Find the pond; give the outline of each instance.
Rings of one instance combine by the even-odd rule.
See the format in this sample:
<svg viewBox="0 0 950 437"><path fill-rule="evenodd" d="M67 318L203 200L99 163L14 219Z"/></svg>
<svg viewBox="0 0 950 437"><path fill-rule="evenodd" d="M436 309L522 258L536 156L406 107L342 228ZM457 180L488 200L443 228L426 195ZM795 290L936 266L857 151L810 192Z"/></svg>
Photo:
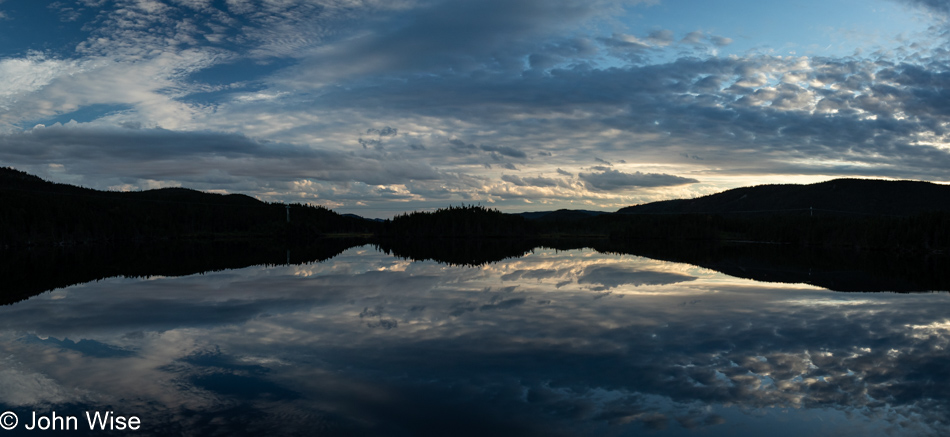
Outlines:
<svg viewBox="0 0 950 437"><path fill-rule="evenodd" d="M175 276L114 277L63 287L0 308L0 410L17 414L15 434L30 435L44 425L89 434L88 414L121 416L125 422L101 422L116 435L470 435L576 436L591 435L944 435L950 427L950 295L946 293L837 292L802 282L762 282L694 265L587 248L562 250L538 247L521 256L464 265L398 258L369 244L349 248L326 260L274 263ZM133 433L129 427L132 416L141 423Z"/></svg>

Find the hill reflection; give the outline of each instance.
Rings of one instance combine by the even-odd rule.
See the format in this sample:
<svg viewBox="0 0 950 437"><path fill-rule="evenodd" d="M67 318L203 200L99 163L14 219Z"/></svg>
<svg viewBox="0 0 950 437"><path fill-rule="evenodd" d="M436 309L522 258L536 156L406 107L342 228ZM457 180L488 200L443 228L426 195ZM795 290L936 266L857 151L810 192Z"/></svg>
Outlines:
<svg viewBox="0 0 950 437"><path fill-rule="evenodd" d="M295 245L279 244L269 240L249 240L152 244L141 245L88 246L26 250L13 250L1 251L0 276L4 282L0 296L0 304L11 304L51 290L113 277L183 276L222 270L258 266L297 264L322 261L332 258L347 249L366 242L355 239L325 239L311 245Z"/></svg>
<svg viewBox="0 0 950 437"><path fill-rule="evenodd" d="M950 290L950 257L939 254L928 255L802 247L787 245L753 244L689 244L677 243L621 245L603 241L583 245L602 252L637 255L659 260L691 264L720 272L730 276L764 282L809 284L835 291L852 292L921 292Z"/></svg>
<svg viewBox="0 0 950 437"><path fill-rule="evenodd" d="M778 245L746 244L620 243L608 240L448 239L320 239L308 244L287 244L264 240L155 244L107 247L83 246L55 249L1 252L0 276L5 280L0 304L10 304L50 290L112 277L180 276L260 265L287 265L327 261L348 248L371 243L380 251L401 258L416 261L430 260L450 265L474 267L523 256L539 248L563 250L590 248L603 253L628 254L704 267L730 276L764 282L808 284L836 291L879 292L921 292L950 290L950 257L943 255L900 255L878 252L813 249Z"/></svg>
<svg viewBox="0 0 950 437"><path fill-rule="evenodd" d="M385 253L416 261L432 260L451 265L477 266L523 256L537 248L568 250L588 248L604 253L627 254L703 267L732 276L756 281L813 285L835 291L864 292L922 292L950 290L950 257L940 254L899 254L884 252L801 247L791 245L694 242L682 241L645 241L622 242L605 239L454 239L403 239L377 240L376 247Z"/></svg>

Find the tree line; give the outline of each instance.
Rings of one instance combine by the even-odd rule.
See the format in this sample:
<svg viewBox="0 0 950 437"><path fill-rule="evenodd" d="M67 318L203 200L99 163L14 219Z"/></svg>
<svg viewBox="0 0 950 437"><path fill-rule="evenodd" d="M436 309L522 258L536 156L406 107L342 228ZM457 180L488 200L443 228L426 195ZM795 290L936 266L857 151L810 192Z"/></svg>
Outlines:
<svg viewBox="0 0 950 437"><path fill-rule="evenodd" d="M238 194L221 195L180 188L170 188L137 192L108 192L52 183L14 169L0 169L0 247L9 247L94 244L134 241L262 238L307 241L329 236L359 236L376 238L386 248L386 240L397 239L407 241L462 238L545 239L592 237L620 241L750 241L792 244L802 246L828 246L878 250L917 251L944 251L950 249L950 211L920 212L902 216L844 215L816 216L798 213L782 213L745 215L686 213L640 214L611 213L598 215L568 214L553 215L558 219L533 220L481 206L464 205L398 215L391 220L377 221L342 215L321 206L269 203ZM412 252L431 250L421 246Z"/></svg>

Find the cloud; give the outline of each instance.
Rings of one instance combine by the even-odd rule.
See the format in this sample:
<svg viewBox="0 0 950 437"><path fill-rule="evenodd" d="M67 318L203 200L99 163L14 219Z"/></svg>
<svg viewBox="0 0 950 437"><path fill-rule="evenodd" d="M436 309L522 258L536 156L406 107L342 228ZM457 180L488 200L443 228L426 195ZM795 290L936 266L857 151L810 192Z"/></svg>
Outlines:
<svg viewBox="0 0 950 437"><path fill-rule="evenodd" d="M551 76L484 83L473 93L461 77L444 76L438 83L409 81L383 92L373 89L372 101L399 101L402 108L427 117L446 112L476 125L491 125L503 135L518 136L522 145L572 136L572 132L616 130L647 136L647 140L612 144L601 138L575 140L595 149L617 153L648 153L674 140L680 148L677 153L703 157L708 164L742 168L754 160L761 173L772 171L813 173L830 169L854 174L862 165L866 174L932 178L941 176L937 167L918 161L924 154L945 163L947 153L931 145L948 134L942 126L949 110L941 102L942 77L914 65L854 60L753 56L742 58L681 59L665 64L602 70L582 69L555 70ZM344 94L326 96L335 104L354 105L368 100L358 88ZM582 156L566 145L558 156L575 160ZM425 106L407 105L409 95L416 95ZM769 85L769 77L783 77L788 82ZM586 112L564 119L581 105ZM438 96L447 97L450 104L439 107ZM874 154L890 157L886 160L873 159ZM854 163L850 168L832 163ZM740 151L756 150L755 155ZM655 154L652 159L665 159Z"/></svg>
<svg viewBox="0 0 950 437"><path fill-rule="evenodd" d="M636 51L643 51L651 48L653 46L647 41L645 41L632 35L614 33L610 38L600 38L600 42L610 47L625 49Z"/></svg>
<svg viewBox="0 0 950 437"><path fill-rule="evenodd" d="M398 129L386 126L381 129L377 129L371 128L366 131L367 134L375 134L381 137L389 137L394 136L398 134Z"/></svg>
<svg viewBox="0 0 950 437"><path fill-rule="evenodd" d="M697 31L692 31L682 38L681 42L685 43L694 44L701 44L705 36L703 32Z"/></svg>
<svg viewBox="0 0 950 437"><path fill-rule="evenodd" d="M485 304L479 307L479 311L487 311L502 310L507 309L525 304L526 300L525 298L513 298L499 301L494 303Z"/></svg>
<svg viewBox="0 0 950 437"><path fill-rule="evenodd" d="M495 152L502 155L517 158L524 159L528 157L525 152L506 146L481 145L479 148L484 151Z"/></svg>
<svg viewBox="0 0 950 437"><path fill-rule="evenodd" d="M430 200L477 199L507 208L522 208L511 199L540 200L563 208L568 198L603 209L660 198L627 188L680 187L662 195L680 197L745 184L752 178L863 176L949 180L945 170L950 165L947 61L937 27L865 55L788 57L766 47L742 52L732 38L705 30L673 31L669 21L641 27L626 19L655 11L648 2L610 0L549 2L540 0L384 1L119 0L74 2L40 10L72 33L49 36L43 53L17 48L0 56L0 129L12 149L2 154L34 169L56 163L87 183L109 172L83 156L116 150L102 162L124 163L105 186L125 186L121 178L154 177L153 184L202 183L202 187L288 193L289 174L315 183L300 195L332 197L336 204L390 200L409 210ZM178 133L194 152L163 144L164 157L129 148L82 144L91 131L78 131L76 152L44 144L32 156L23 149L32 126L74 120L99 127L138 126L145 144L161 129ZM204 147L193 142L207 134L212 143L233 133L264 145L241 154L220 144ZM570 188L527 178L498 181L505 170L541 175L579 176ZM644 172L632 174L578 165L595 158L620 166L626 158ZM942 15L946 4L924 0L903 2ZM309 150L297 163L271 153ZM714 182L689 186L698 179Z"/></svg>
<svg viewBox="0 0 950 437"><path fill-rule="evenodd" d="M0 85L0 116L20 99L45 87L62 76L77 73L82 70L78 62L51 59L40 53L31 53L25 57L0 59L0 76L4 77L4 81Z"/></svg>
<svg viewBox="0 0 950 437"><path fill-rule="evenodd" d="M520 177L512 175L502 175L501 179L504 181L509 182L517 186L526 186L546 188L559 186L564 187L568 186L567 182L561 179L557 179L542 177Z"/></svg>
<svg viewBox="0 0 950 437"><path fill-rule="evenodd" d="M605 191L611 191L627 189L637 187L658 187L682 185L687 184L698 183L698 180L671 175L664 174L646 173L636 172L631 174L622 172L617 170L606 169L599 173L579 173L579 178L584 181L587 185L593 189Z"/></svg>
<svg viewBox="0 0 950 437"><path fill-rule="evenodd" d="M660 30L655 30L650 32L647 38L647 40L654 44L658 46L665 46L671 44L674 40L674 35L672 31L664 29Z"/></svg>
<svg viewBox="0 0 950 437"><path fill-rule="evenodd" d="M316 79L311 85L323 86L344 77L358 77L383 72L443 71L447 69L467 72L481 70L520 73L524 65L524 57L536 51L538 39L549 38L564 30L579 25L595 16L602 16L620 2L609 0L587 1L572 0L552 3L540 0L464 0L428 2L403 14L394 14L371 30L365 31L342 41L317 49L302 67L307 71L306 75ZM588 53L581 43L576 40L559 44L576 53ZM543 59L549 56L561 56L553 52L549 54L535 54L535 62L544 63ZM332 71L317 67L328 63L340 66ZM287 76L288 80L303 86L303 82Z"/></svg>
<svg viewBox="0 0 950 437"><path fill-rule="evenodd" d="M729 45L733 43L733 41L731 38L720 36L710 36L709 39L715 46L720 47L724 47Z"/></svg>
<svg viewBox="0 0 950 437"><path fill-rule="evenodd" d="M943 0L896 0L896 1L923 8L942 15L946 15L950 14L950 4Z"/></svg>
<svg viewBox="0 0 950 437"><path fill-rule="evenodd" d="M598 291L607 290L625 285L632 285L636 287L646 285L664 285L696 280L696 277L675 273L633 269L611 265L592 265L586 267L576 280L580 284L596 284L600 286L594 289Z"/></svg>
<svg viewBox="0 0 950 437"><path fill-rule="evenodd" d="M213 132L181 132L162 129L129 129L70 124L35 128L29 131L0 136L0 159L11 165L28 166L44 166L51 163L64 163L67 171L100 178L131 178L137 180L169 180L207 183L216 179L224 185L249 178L261 181L291 181L305 179L334 182L361 182L373 185L399 183L440 178L438 172L425 164L402 159L375 155L360 156L285 144L258 141L240 134Z"/></svg>

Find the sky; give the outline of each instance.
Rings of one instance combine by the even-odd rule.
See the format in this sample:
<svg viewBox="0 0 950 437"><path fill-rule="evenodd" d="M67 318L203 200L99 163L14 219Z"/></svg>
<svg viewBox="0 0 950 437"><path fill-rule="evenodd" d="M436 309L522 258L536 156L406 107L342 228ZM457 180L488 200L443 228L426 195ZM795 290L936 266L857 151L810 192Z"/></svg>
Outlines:
<svg viewBox="0 0 950 437"><path fill-rule="evenodd" d="M696 197L735 187L774 183L811 183L842 177L909 179L950 182L950 49L950 2L939 0L721 1L659 0L0 0L0 166L14 167L53 181L106 190L138 190L179 186L221 193L245 193L265 201L324 205L339 212L386 218L402 212L474 203L508 212L553 210L563 208L613 211L625 206L664 199Z"/></svg>

